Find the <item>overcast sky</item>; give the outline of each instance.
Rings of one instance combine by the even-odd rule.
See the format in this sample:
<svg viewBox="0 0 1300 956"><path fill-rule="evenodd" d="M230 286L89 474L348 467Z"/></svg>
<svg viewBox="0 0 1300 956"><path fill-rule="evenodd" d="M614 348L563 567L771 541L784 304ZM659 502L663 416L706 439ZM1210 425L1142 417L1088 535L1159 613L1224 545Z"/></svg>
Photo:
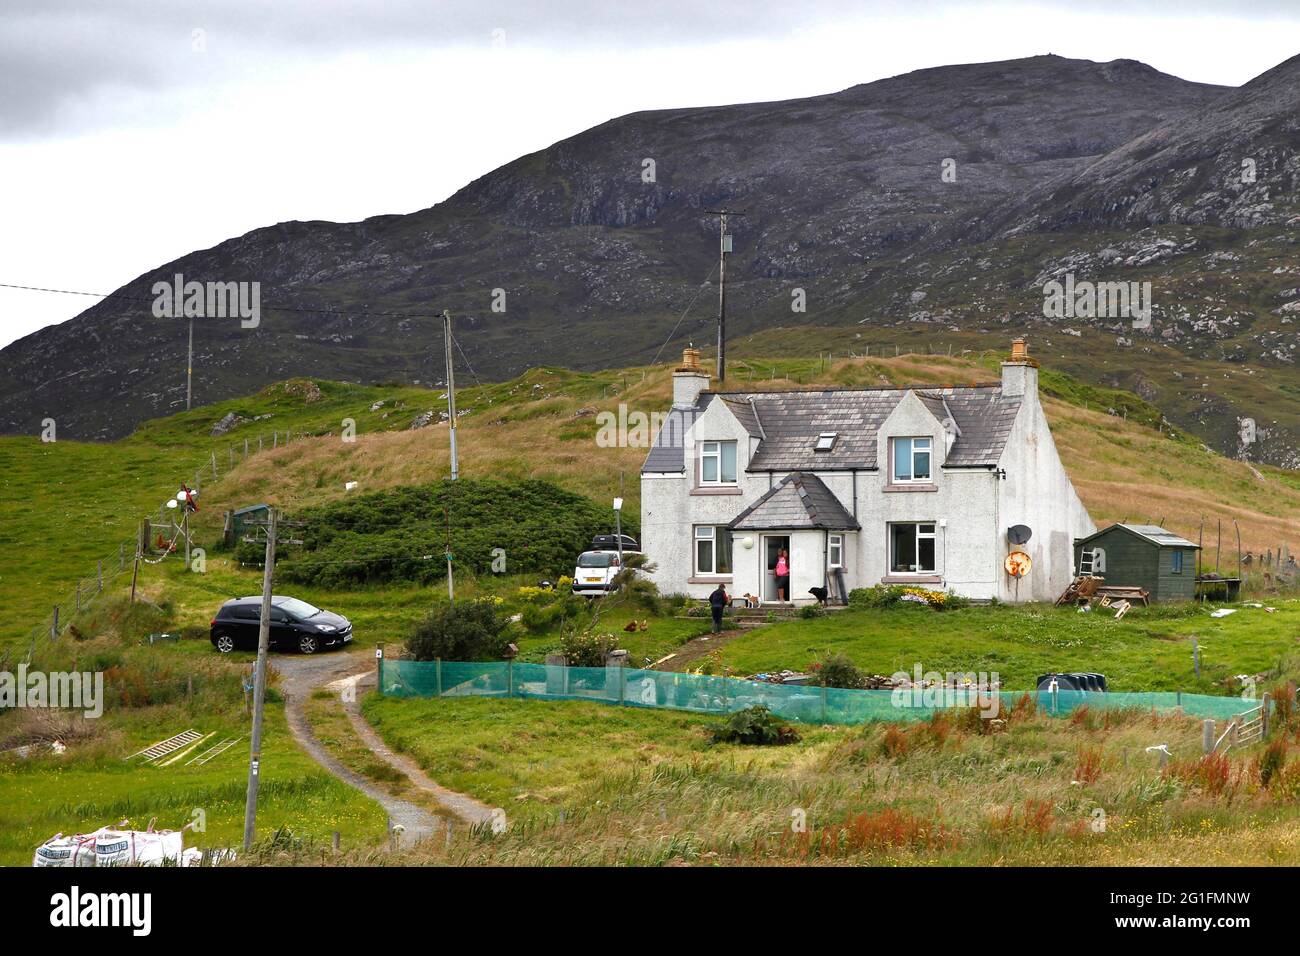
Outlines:
<svg viewBox="0 0 1300 956"><path fill-rule="evenodd" d="M400 0L366 3L331 0L3 0L0 15L0 282L105 292L166 261L267 224L296 219L353 220L426 208L497 166L615 116L635 110L789 98L823 93L929 66L1049 54L1098 60L1133 58L1186 79L1237 86L1300 51L1300 0L1049 0L1020 4L868 0L683 0L679 2ZM0 345L80 312L96 300L0 289Z"/></svg>

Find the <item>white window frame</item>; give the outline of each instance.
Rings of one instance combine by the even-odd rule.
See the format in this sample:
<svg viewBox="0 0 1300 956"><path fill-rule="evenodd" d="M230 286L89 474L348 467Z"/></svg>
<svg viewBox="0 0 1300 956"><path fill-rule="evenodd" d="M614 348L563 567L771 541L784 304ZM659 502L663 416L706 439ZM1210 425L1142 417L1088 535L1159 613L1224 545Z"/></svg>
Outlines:
<svg viewBox="0 0 1300 956"><path fill-rule="evenodd" d="M828 537L828 566L832 569L842 569L844 566L843 561L844 539L844 535L840 534L830 534Z"/></svg>
<svg viewBox="0 0 1300 956"><path fill-rule="evenodd" d="M891 439L891 483L897 484L910 483L934 483L934 442L930 436L899 436ZM898 472L898 444L902 440L910 443L907 477L899 477ZM929 456L929 473L923 477L916 477L916 457L919 450ZM917 449L917 442L925 442L923 449Z"/></svg>
<svg viewBox="0 0 1300 956"><path fill-rule="evenodd" d="M733 448L733 467L738 473L738 451L737 442L731 441L715 440L717 441L701 441L700 447L699 485L704 486L735 486L738 482L738 475L734 475L730 480L725 479L723 468L723 447L729 445ZM712 459L716 461L716 479L710 479L706 477L705 463L706 459Z"/></svg>
<svg viewBox="0 0 1300 956"><path fill-rule="evenodd" d="M931 575L939 573L937 567L939 555L938 550L938 521L929 520L927 521L913 521L893 522L888 525L888 543L889 573L894 575L905 574ZM918 565L906 571L896 571L895 538L894 529L903 526L910 526L914 528L913 546ZM920 550L920 543L924 540L931 540L935 542L934 553L934 568L919 568ZM932 530L928 532L921 532L922 526L929 526Z"/></svg>
<svg viewBox="0 0 1300 956"><path fill-rule="evenodd" d="M707 576L728 577L733 574L733 570L717 571L718 559L719 531L723 534L729 533L727 526L707 525L694 525L692 547L693 553L692 558L696 576ZM708 541L710 545L710 567L706 569L700 566L699 555L699 545L701 541Z"/></svg>

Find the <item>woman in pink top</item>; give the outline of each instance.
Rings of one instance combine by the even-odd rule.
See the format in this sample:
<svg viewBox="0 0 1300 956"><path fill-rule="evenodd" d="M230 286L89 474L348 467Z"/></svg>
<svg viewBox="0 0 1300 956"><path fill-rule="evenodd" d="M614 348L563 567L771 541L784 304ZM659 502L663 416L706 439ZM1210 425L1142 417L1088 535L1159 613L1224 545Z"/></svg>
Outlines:
<svg viewBox="0 0 1300 956"><path fill-rule="evenodd" d="M778 601L786 602L786 595L789 589L789 566L786 549L781 549L778 553L778 558L774 569L776 586L778 593Z"/></svg>

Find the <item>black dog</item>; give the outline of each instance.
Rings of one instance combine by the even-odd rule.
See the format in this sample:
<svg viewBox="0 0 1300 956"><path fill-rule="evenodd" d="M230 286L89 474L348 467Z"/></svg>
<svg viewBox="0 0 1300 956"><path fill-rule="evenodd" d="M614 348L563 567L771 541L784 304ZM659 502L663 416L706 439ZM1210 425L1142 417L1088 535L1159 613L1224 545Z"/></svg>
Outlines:
<svg viewBox="0 0 1300 956"><path fill-rule="evenodd" d="M813 587L809 589L809 593L816 597L820 605L825 606L828 602L828 589L821 587Z"/></svg>

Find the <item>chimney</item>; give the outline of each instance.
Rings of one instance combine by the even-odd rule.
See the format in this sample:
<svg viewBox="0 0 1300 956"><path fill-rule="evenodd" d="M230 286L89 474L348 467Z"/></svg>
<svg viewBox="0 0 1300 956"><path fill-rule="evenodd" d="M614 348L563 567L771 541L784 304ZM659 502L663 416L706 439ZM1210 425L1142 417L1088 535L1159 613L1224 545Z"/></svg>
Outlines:
<svg viewBox="0 0 1300 956"><path fill-rule="evenodd" d="M1029 356L1025 340L1017 338L1012 344L1012 352L1009 359L1001 363L1002 396L1010 398L1028 398L1037 399L1038 387L1038 362Z"/></svg>
<svg viewBox="0 0 1300 956"><path fill-rule="evenodd" d="M682 364L673 373L673 407L678 408L693 407L697 402L699 395L710 385L710 378L700 365L700 352L697 348L689 347L683 350Z"/></svg>

